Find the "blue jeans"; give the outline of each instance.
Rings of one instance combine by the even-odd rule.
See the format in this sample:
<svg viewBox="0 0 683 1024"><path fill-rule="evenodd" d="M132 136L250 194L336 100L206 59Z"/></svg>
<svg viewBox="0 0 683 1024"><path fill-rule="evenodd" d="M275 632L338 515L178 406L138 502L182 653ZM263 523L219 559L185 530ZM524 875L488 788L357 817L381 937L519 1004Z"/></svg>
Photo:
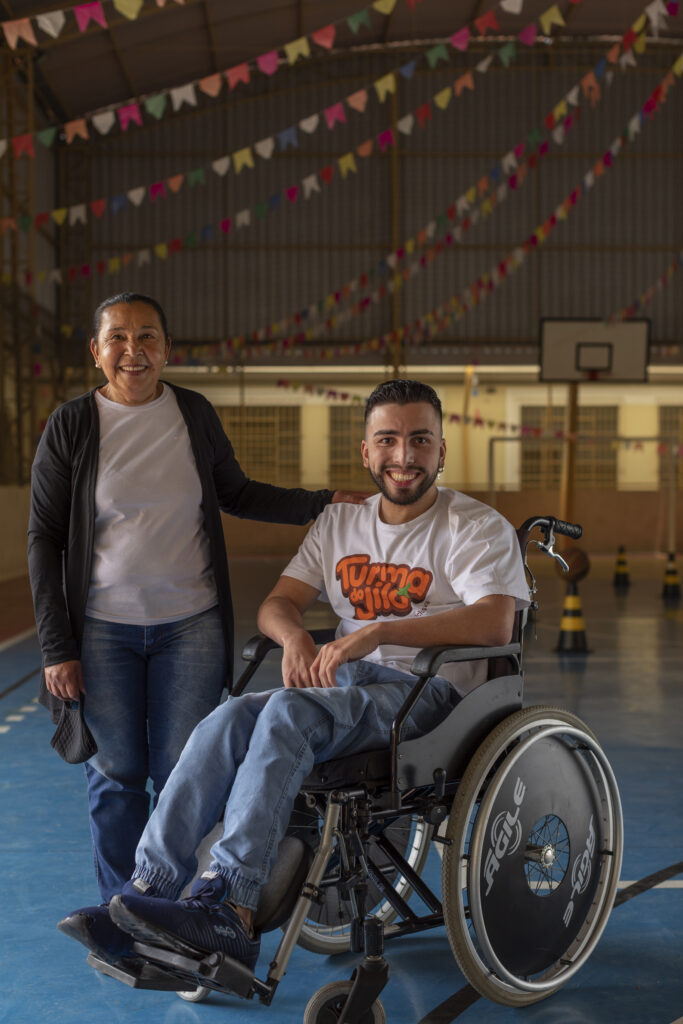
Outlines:
<svg viewBox="0 0 683 1024"><path fill-rule="evenodd" d="M135 875L148 881L164 896L175 900L198 867L194 850L224 814L224 833L211 849L211 868L227 880L231 901L256 910L261 886L268 876L288 824L297 793L314 763L388 745L392 721L415 683L415 677L363 661L343 666L337 673L338 687L322 689L280 689L230 698L195 728L143 833L137 850ZM404 738L418 736L441 722L459 698L447 681L436 677L428 686L404 727Z"/></svg>
<svg viewBox="0 0 683 1024"><path fill-rule="evenodd" d="M136 846L149 817L150 799L146 785L151 778L155 804L194 726L215 708L220 700L226 677L224 634L217 606L205 612L174 622L151 626L126 625L86 618L82 644L81 661L86 692L85 715L98 747L98 753L85 764L96 876L102 899L107 902L133 873Z"/></svg>

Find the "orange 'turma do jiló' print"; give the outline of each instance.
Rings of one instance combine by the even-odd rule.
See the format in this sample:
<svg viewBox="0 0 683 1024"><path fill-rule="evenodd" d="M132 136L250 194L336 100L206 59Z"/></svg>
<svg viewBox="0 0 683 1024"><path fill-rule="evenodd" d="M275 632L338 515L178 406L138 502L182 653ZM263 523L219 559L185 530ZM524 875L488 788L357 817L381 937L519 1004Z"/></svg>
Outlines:
<svg viewBox="0 0 683 1024"><path fill-rule="evenodd" d="M413 604L424 601L433 579L433 573L420 567L411 568L409 565L370 561L370 556L365 554L354 554L343 557L336 566L336 578L340 580L343 595L348 598L355 610L355 618L359 620L372 620L380 616L398 615L403 616L410 614Z"/></svg>

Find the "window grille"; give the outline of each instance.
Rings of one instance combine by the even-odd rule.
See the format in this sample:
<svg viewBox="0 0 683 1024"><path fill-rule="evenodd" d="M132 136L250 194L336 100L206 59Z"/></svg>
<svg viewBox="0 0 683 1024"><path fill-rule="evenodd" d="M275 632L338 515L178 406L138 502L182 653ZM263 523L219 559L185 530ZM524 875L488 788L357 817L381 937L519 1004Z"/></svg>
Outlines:
<svg viewBox="0 0 683 1024"><path fill-rule="evenodd" d="M367 490L372 484L367 470L363 467L360 448L364 435L364 407L360 405L330 406L329 437L329 486L335 488Z"/></svg>
<svg viewBox="0 0 683 1024"><path fill-rule="evenodd" d="M274 407L270 406L230 407L216 408L224 429L233 446L237 458L243 470L250 478L287 487L300 486L301 480L300 408L295 406Z"/></svg>
<svg viewBox="0 0 683 1024"><path fill-rule="evenodd" d="M678 406L659 406L659 435L667 449L659 452L659 475L661 487L669 487L671 482L671 466L670 445L676 445L680 450L683 445L683 410ZM679 457L675 460L676 490L683 490L683 460Z"/></svg>
<svg viewBox="0 0 683 1024"><path fill-rule="evenodd" d="M577 443L575 466L575 486L589 489L606 488L617 488L617 448L613 439L617 433L617 416L618 410L616 406L579 406L577 413L577 432L588 439ZM532 436L522 440L521 476L523 489L556 489L560 487L563 456L563 444L561 440L537 441ZM551 437L565 429L565 407L523 406L522 411L522 424L526 427L540 430L543 437Z"/></svg>

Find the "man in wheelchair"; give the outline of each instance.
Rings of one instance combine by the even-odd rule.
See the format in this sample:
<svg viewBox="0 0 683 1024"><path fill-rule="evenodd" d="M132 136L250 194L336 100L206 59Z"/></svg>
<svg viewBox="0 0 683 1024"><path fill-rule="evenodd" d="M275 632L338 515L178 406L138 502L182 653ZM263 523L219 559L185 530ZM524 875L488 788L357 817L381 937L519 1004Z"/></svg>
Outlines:
<svg viewBox="0 0 683 1024"><path fill-rule="evenodd" d="M387 745L393 723L416 681L409 669L418 650L430 645L504 645L510 641L516 611L530 603L516 532L502 516L476 500L436 485L446 454L440 402L432 388L417 381L395 380L380 384L367 399L361 457L379 491L362 505L332 504L320 515L258 613L259 629L282 647L283 689L231 697L195 728L144 832L137 851L135 875L109 905L75 910L58 927L110 964L126 963L135 940L167 948L223 953L253 970L261 945L253 925L261 888L270 872L303 781L316 763ZM402 738L418 737L438 725L458 702L485 678L486 662L443 664L442 674L431 679L406 722ZM317 598L328 601L341 620L334 640L318 649L303 625L303 615ZM178 898L196 869L195 849L224 814L223 834L212 847L210 869L196 881L188 899Z"/></svg>

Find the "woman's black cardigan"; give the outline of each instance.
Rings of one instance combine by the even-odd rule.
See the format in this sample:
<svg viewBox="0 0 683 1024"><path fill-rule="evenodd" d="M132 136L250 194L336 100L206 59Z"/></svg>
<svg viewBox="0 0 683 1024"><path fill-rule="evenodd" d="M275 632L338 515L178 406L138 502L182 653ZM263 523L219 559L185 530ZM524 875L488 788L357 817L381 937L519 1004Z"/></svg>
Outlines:
<svg viewBox="0 0 683 1024"><path fill-rule="evenodd" d="M44 667L79 658L92 561L95 513L95 492L99 452L99 420L94 390L62 405L49 418L33 461L28 541L29 574ZM201 394L170 384L186 424L202 488L202 504L225 639L227 674L226 686L232 678L233 650L233 618L227 559L220 510L240 518L301 525L311 520L332 500L331 490L287 489L248 479L238 464L231 445L211 404ZM55 720L63 703L46 690L42 672L40 702L50 709Z"/></svg>

